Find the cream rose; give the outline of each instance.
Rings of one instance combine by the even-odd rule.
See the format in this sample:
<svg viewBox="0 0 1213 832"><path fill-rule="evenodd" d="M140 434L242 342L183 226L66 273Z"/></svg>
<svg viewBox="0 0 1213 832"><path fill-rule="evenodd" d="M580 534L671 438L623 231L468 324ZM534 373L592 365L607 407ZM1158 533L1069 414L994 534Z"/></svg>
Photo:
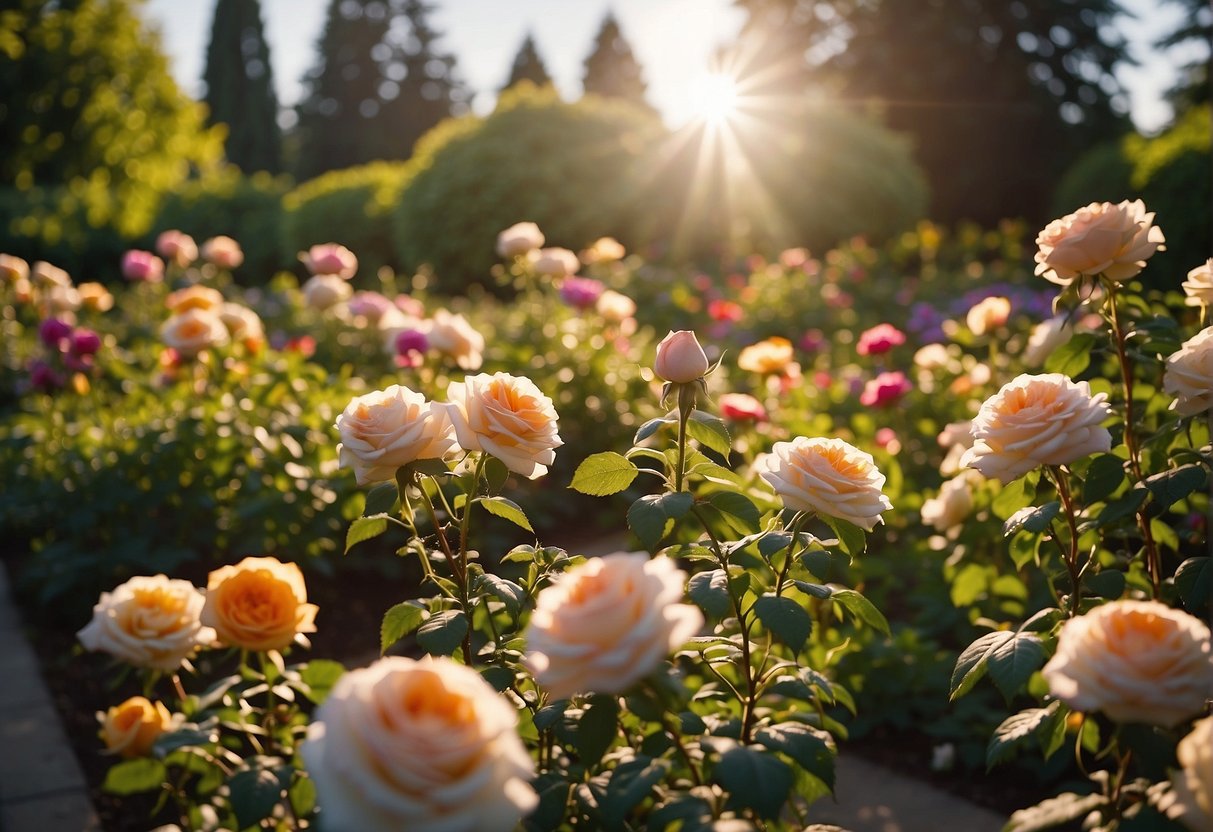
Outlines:
<svg viewBox="0 0 1213 832"><path fill-rule="evenodd" d="M580 253L580 260L586 264L614 262L623 259L626 253L625 247L615 239L611 237L603 237L594 242L590 247Z"/></svg>
<svg viewBox="0 0 1213 832"><path fill-rule="evenodd" d="M178 230L168 230L161 233L157 238L155 245L156 251L163 257L181 267L187 266L198 258L198 248L193 238Z"/></svg>
<svg viewBox="0 0 1213 832"><path fill-rule="evenodd" d="M264 340L264 329L261 319L251 308L235 303L225 302L218 309L218 316L227 329L231 338L247 342Z"/></svg>
<svg viewBox="0 0 1213 832"><path fill-rule="evenodd" d="M31 278L42 287L58 286L67 287L72 286L72 280L66 271L45 261L36 261L31 268Z"/></svg>
<svg viewBox="0 0 1213 832"><path fill-rule="evenodd" d="M73 312L79 309L81 305L81 297L77 289L73 286L52 285L46 289L43 299L47 307L55 313Z"/></svg>
<svg viewBox="0 0 1213 832"><path fill-rule="evenodd" d="M972 510L972 483L963 475L944 482L938 495L925 501L921 509L921 519L924 525L931 526L942 534L961 526Z"/></svg>
<svg viewBox="0 0 1213 832"><path fill-rule="evenodd" d="M743 370L761 374L772 374L783 373L793 361L793 346L789 340L781 337L773 337L745 347L738 356L738 367Z"/></svg>
<svg viewBox="0 0 1213 832"><path fill-rule="evenodd" d="M976 335L982 335L992 331L1004 325L1010 316L1011 308L1010 300L1004 297L987 297L971 307L966 316L966 325Z"/></svg>
<svg viewBox="0 0 1213 832"><path fill-rule="evenodd" d="M553 698L566 698L578 693L619 693L656 669L674 650L697 632L704 622L698 609L681 602L686 576L669 557L652 558L642 553L617 553L585 561L560 576L537 596L535 610L526 634L528 652L525 661L539 683Z"/></svg>
<svg viewBox="0 0 1213 832"><path fill-rule="evenodd" d="M112 309L114 302L114 297L103 284L95 282L82 283L77 287L82 306L100 312L104 312Z"/></svg>
<svg viewBox="0 0 1213 832"><path fill-rule="evenodd" d="M544 236L537 225L532 222L520 222L500 232L497 239L496 249L499 256L503 258L511 258L525 255L541 247L545 241Z"/></svg>
<svg viewBox="0 0 1213 832"><path fill-rule="evenodd" d="M194 309L209 311L216 311L224 304L224 298L220 292L212 288L199 285L194 285L173 292L166 297L165 304L169 311L175 314L179 314Z"/></svg>
<svg viewBox="0 0 1213 832"><path fill-rule="evenodd" d="M576 274L580 266L580 261L572 251L564 248L553 247L539 250L531 265L534 272L539 275L556 278L562 278Z"/></svg>
<svg viewBox="0 0 1213 832"><path fill-rule="evenodd" d="M181 356L190 357L205 349L226 344L229 340L228 331L218 316L212 312L199 309L191 309L183 313L175 315L167 320L161 327L161 338L166 345L176 350Z"/></svg>
<svg viewBox="0 0 1213 832"><path fill-rule="evenodd" d="M709 369L709 362L693 330L670 331L657 346L654 367L655 374L663 380L674 383L690 383L703 377Z"/></svg>
<svg viewBox="0 0 1213 832"><path fill-rule="evenodd" d="M1074 382L1062 374L1029 375L1024 373L1008 383L983 403L973 423L974 444L960 460L960 466L974 468L987 477L1007 484L1041 465L1062 465L1111 448L1111 435L1101 424L1109 415L1105 393L1092 396L1088 382Z"/></svg>
<svg viewBox="0 0 1213 832"><path fill-rule="evenodd" d="M1167 815L1183 823L1193 832L1206 832L1213 827L1213 717L1207 717L1196 722L1192 730L1178 745L1177 754L1181 769L1171 775L1172 790L1169 797Z"/></svg>
<svg viewBox="0 0 1213 832"><path fill-rule="evenodd" d="M446 658L411 659L391 656L343 675L316 713L301 751L310 777L315 781L322 826L335 832L508 832L537 805L537 797L528 782L534 773L533 763L517 734L517 712L477 672Z"/></svg>
<svg viewBox="0 0 1213 832"><path fill-rule="evenodd" d="M29 273L29 264L23 259L12 255L0 253L0 277L9 282L16 282L20 280L28 279Z"/></svg>
<svg viewBox="0 0 1213 832"><path fill-rule="evenodd" d="M497 458L514 472L531 480L544 475L555 459L555 449L563 444L557 433L557 414L550 399L529 380L503 373L483 374L467 377L464 382L451 383L448 388L446 409L460 446L467 451L481 451Z"/></svg>
<svg viewBox="0 0 1213 832"><path fill-rule="evenodd" d="M299 634L315 632L314 618L319 608L307 602L306 588L302 573L295 564L282 562L272 557L247 557L238 564L221 567L209 574L205 602L201 614L202 624L213 628L220 644L256 651L279 650L290 645Z"/></svg>
<svg viewBox="0 0 1213 832"><path fill-rule="evenodd" d="M635 301L623 294L613 290L607 290L599 296L596 306L597 311L606 320L614 323L618 323L628 319L635 315L637 307Z"/></svg>
<svg viewBox="0 0 1213 832"><path fill-rule="evenodd" d="M917 350L913 358L914 365L924 370L932 371L946 368L955 361L944 345L936 343L926 345Z"/></svg>
<svg viewBox="0 0 1213 832"><path fill-rule="evenodd" d="M353 468L359 485L394 480L398 468L419 459L441 459L456 447L455 437L444 406L433 402L428 402L422 394L397 384L385 389L354 398L335 422L341 437L338 451L341 467Z"/></svg>
<svg viewBox="0 0 1213 832"><path fill-rule="evenodd" d="M1208 327L1182 344L1181 348L1167 359L1163 383L1164 391L1175 398L1172 406L1180 415L1189 416L1206 412L1213 408L1213 327Z"/></svg>
<svg viewBox="0 0 1213 832"><path fill-rule="evenodd" d="M882 520L881 513L892 508L890 500L881 492L886 478L876 467L872 456L837 438L814 438L798 437L790 442L776 442L761 476L775 489L787 507L796 511L806 511L848 521L870 531Z"/></svg>
<svg viewBox="0 0 1213 832"><path fill-rule="evenodd" d="M438 309L430 320L424 322L421 330L426 337L430 347L455 360L457 366L465 370L474 371L482 367L485 342L483 335L473 328L461 314L453 314L444 309Z"/></svg>
<svg viewBox="0 0 1213 832"><path fill-rule="evenodd" d="M144 697L134 696L108 710L103 716L100 734L108 753L117 754L125 758L131 758L149 756L157 738L172 726L172 716L160 701L153 703Z"/></svg>
<svg viewBox="0 0 1213 832"><path fill-rule="evenodd" d="M244 254L239 244L232 238L220 235L207 240L201 248L202 257L208 262L221 268L232 269L239 267L244 262Z"/></svg>
<svg viewBox="0 0 1213 832"><path fill-rule="evenodd" d="M1073 331L1069 324L1067 315L1059 315L1039 323L1033 328L1021 357L1028 367L1040 367L1052 352L1070 340Z"/></svg>
<svg viewBox="0 0 1213 832"><path fill-rule="evenodd" d="M1170 728L1202 710L1213 693L1213 660L1209 627L1195 617L1155 601L1122 600L1105 604L1079 617L1067 620L1060 633L1056 652L1041 672L1054 696L1076 710L1087 712L1101 711L1117 722L1143 722Z"/></svg>
<svg viewBox="0 0 1213 832"><path fill-rule="evenodd" d="M312 245L307 252L299 252L299 259L312 275L334 275L344 280L350 280L357 271L358 261L354 253L344 246L334 243Z"/></svg>
<svg viewBox="0 0 1213 832"><path fill-rule="evenodd" d="M1204 263L1190 270L1187 275L1187 279L1181 284L1186 296L1185 305L1208 307L1213 304L1213 257Z"/></svg>
<svg viewBox="0 0 1213 832"><path fill-rule="evenodd" d="M1107 203L1092 203L1074 213L1053 221L1038 234L1035 273L1059 285L1067 286L1077 278L1101 275L1114 282L1122 282L1140 273L1146 262L1156 251L1164 248L1165 239L1161 229L1153 225L1154 213L1146 213L1143 201L1126 201L1117 204Z"/></svg>
<svg viewBox="0 0 1213 832"><path fill-rule="evenodd" d="M308 307L319 310L326 310L346 300L353 294L353 290L349 283L337 275L316 275L309 279L302 288L305 303Z"/></svg>
<svg viewBox="0 0 1213 832"><path fill-rule="evenodd" d="M211 645L216 637L214 631L201 623L204 594L188 581L167 578L162 575L134 577L109 592L103 593L94 608L92 620L76 634L80 642L87 650L105 652L136 667L175 672L201 648Z"/></svg>

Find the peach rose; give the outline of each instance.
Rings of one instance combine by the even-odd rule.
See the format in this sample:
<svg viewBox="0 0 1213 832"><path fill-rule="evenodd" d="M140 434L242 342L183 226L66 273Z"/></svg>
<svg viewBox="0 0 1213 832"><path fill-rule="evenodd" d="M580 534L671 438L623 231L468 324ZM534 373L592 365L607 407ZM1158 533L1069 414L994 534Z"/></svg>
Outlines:
<svg viewBox="0 0 1213 832"><path fill-rule="evenodd" d="M309 774L316 784L318 804L325 829L364 832L506 832L537 806L537 797L528 782L534 774L534 764L518 736L516 711L476 671L446 658L389 657L343 675L316 713L301 751Z"/></svg>
<svg viewBox="0 0 1213 832"><path fill-rule="evenodd" d="M1106 203L1093 203L1049 224L1038 234L1035 273L1058 285L1067 286L1076 279L1101 275L1114 282L1120 283L1140 273L1148 259L1158 250L1163 249L1165 240L1161 230L1153 225L1154 213L1146 213L1143 201L1125 201L1118 204Z"/></svg>
<svg viewBox="0 0 1213 832"><path fill-rule="evenodd" d="M223 269L233 269L239 267L244 262L244 254L239 244L232 238L220 235L207 240L202 246L201 251L202 257L208 262Z"/></svg>
<svg viewBox="0 0 1213 832"><path fill-rule="evenodd" d="M1213 258L1209 258L1205 263L1190 270L1182 286L1186 296L1185 305L1208 307L1213 304Z"/></svg>
<svg viewBox="0 0 1213 832"><path fill-rule="evenodd" d="M82 283L77 287L81 304L85 308L100 312L111 310L115 302L113 296L103 284L95 282Z"/></svg>
<svg viewBox="0 0 1213 832"><path fill-rule="evenodd" d="M218 310L224 302L224 298L220 292L212 288L200 285L193 285L170 293L165 300L165 306L172 313L179 314L192 309L198 309L208 311Z"/></svg>
<svg viewBox="0 0 1213 832"><path fill-rule="evenodd" d="M134 696L108 710L102 717L102 725L100 734L108 753L120 755L125 758L132 758L149 756L156 740L160 735L171 728L172 718L166 707L159 701L154 703L141 696Z"/></svg>
<svg viewBox="0 0 1213 832"><path fill-rule="evenodd" d="M36 261L31 268L31 275L33 280L42 287L48 287L55 286L68 287L72 286L72 280L66 271L45 261Z"/></svg>
<svg viewBox="0 0 1213 832"><path fill-rule="evenodd" d="M481 451L497 458L512 471L530 480L545 474L555 459L555 449L563 444L557 433L558 417L551 400L529 380L504 373L471 375L462 382L451 383L448 388L446 409L461 447L468 451Z"/></svg>
<svg viewBox="0 0 1213 832"><path fill-rule="evenodd" d="M1196 617L1154 601L1125 600L1108 603L1063 624L1055 654L1041 671L1053 695L1077 711L1089 712L1100 711L1117 722L1143 722L1170 728L1204 709L1206 700L1213 695L1213 660L1209 627Z"/></svg>
<svg viewBox="0 0 1213 832"><path fill-rule="evenodd" d="M659 378L672 383L690 383L703 377L709 369L709 362L693 331L670 331L667 336L657 345L654 371Z"/></svg>
<svg viewBox="0 0 1213 832"><path fill-rule="evenodd" d="M1028 367L1040 367L1052 352L1070 340L1072 333L1072 328L1069 324L1069 319L1067 315L1059 315L1039 323L1033 328L1021 357Z"/></svg>
<svg viewBox="0 0 1213 832"><path fill-rule="evenodd" d="M613 262L623 259L626 253L625 247L615 239L611 237L602 237L585 250L581 252L580 257L581 262L588 265L596 263L604 263Z"/></svg>
<svg viewBox="0 0 1213 832"><path fill-rule="evenodd" d="M599 296L596 306L597 312L606 320L613 323L620 323L634 316L637 308L634 300L623 294L613 290L607 290Z"/></svg>
<svg viewBox="0 0 1213 832"><path fill-rule="evenodd" d="M168 230L161 233L157 238L155 248L158 254L180 267L188 266L198 258L198 248L192 237L178 230Z"/></svg>
<svg viewBox="0 0 1213 832"><path fill-rule="evenodd" d="M444 309L438 309L432 318L424 323L421 329L431 347L446 356L455 360L457 366L464 370L475 371L482 366L485 340L482 334L473 328L469 322L460 314L453 314Z"/></svg>
<svg viewBox="0 0 1213 832"><path fill-rule="evenodd" d="M326 310L348 299L353 293L352 287L343 279L337 275L316 275L309 279L302 288L305 303L308 307L319 310Z"/></svg>
<svg viewBox="0 0 1213 832"><path fill-rule="evenodd" d="M247 557L237 564L222 567L209 574L205 603L201 613L202 624L214 628L218 641L223 645L256 651L279 650L289 646L299 634L315 632L314 618L319 608L307 602L306 588L302 574L297 565L280 561L272 557Z"/></svg>
<svg viewBox="0 0 1213 832"><path fill-rule="evenodd" d="M357 273L358 261L354 253L344 246L334 243L312 245L307 252L300 252L298 257L312 275L334 275L344 280L349 280Z"/></svg>
<svg viewBox="0 0 1213 832"><path fill-rule="evenodd" d="M1004 297L987 297L971 307L966 316L966 325L976 335L982 335L992 331L1004 325L1010 316L1011 308L1010 300Z"/></svg>
<svg viewBox="0 0 1213 832"><path fill-rule="evenodd" d="M743 370L761 374L782 374L793 361L793 346L788 339L780 337L772 337L746 347L741 352L738 359L738 367Z"/></svg>
<svg viewBox="0 0 1213 832"><path fill-rule="evenodd" d="M226 344L229 340L228 330L218 316L213 312L200 309L192 309L169 318L162 326L160 335L166 345L176 350L178 354L184 357L191 357L208 348Z"/></svg>
<svg viewBox="0 0 1213 832"><path fill-rule="evenodd" d="M29 273L29 265L24 259L8 254L0 254L0 277L9 282L16 282L20 280L28 279Z"/></svg>
<svg viewBox="0 0 1213 832"><path fill-rule="evenodd" d="M94 608L92 620L76 636L87 650L105 652L134 666L170 672L176 671L202 647L210 646L215 638L215 632L201 623L204 595L188 581L167 578L162 575L134 577L109 592L103 593Z"/></svg>
<svg viewBox="0 0 1213 832"><path fill-rule="evenodd" d="M264 329L261 319L252 309L236 303L224 302L218 309L218 316L227 329L232 340L249 341L264 341Z"/></svg>
<svg viewBox="0 0 1213 832"><path fill-rule="evenodd" d="M965 475L961 475L943 483L938 495L925 501L921 509L921 517L922 523L944 533L961 526L972 510L972 484Z"/></svg>
<svg viewBox="0 0 1213 832"><path fill-rule="evenodd" d="M532 222L520 222L500 232L497 239L496 249L499 256L507 259L525 255L541 247L545 241L544 236L537 225Z"/></svg>
<svg viewBox="0 0 1213 832"><path fill-rule="evenodd" d="M43 300L47 308L56 313L62 313L73 312L79 309L81 305L81 297L75 286L51 285L46 290L43 296Z"/></svg>
<svg viewBox="0 0 1213 832"><path fill-rule="evenodd" d="M686 577L669 557L652 558L642 553L617 553L585 561L556 578L551 585L539 593L526 636L528 650L525 661L539 683L554 698L565 698L581 692L619 693L653 671L704 624L698 608L681 603Z"/></svg>
<svg viewBox="0 0 1213 832"><path fill-rule="evenodd" d="M552 247L539 250L531 265L534 272L539 275L548 277L561 278L576 274L580 267L580 262L575 253L567 249L558 247Z"/></svg>
<svg viewBox="0 0 1213 832"><path fill-rule="evenodd" d="M353 469L359 485L394 480L398 468L419 459L441 459L456 447L455 437L444 406L427 400L422 394L396 384L385 389L354 398L335 422L342 440L337 449L341 466Z"/></svg>
<svg viewBox="0 0 1213 832"><path fill-rule="evenodd" d="M872 456L837 438L814 438L798 437L790 442L776 442L761 475L774 489L787 507L796 511L806 511L845 520L870 531L882 520L881 513L892 508L891 501L881 492L886 479L876 467Z"/></svg>
<svg viewBox="0 0 1213 832"><path fill-rule="evenodd" d="M1111 435L1101 424L1110 414L1104 393L1092 396L1088 382L1073 382L1063 374L1019 375L983 403L973 423L974 444L960 460L960 466L974 468L987 477L1007 484L1041 465L1063 465L1094 453L1110 451Z"/></svg>
<svg viewBox="0 0 1213 832"><path fill-rule="evenodd" d="M1213 327L1208 327L1182 344L1180 349L1167 359L1163 383L1164 391L1176 399L1171 405L1180 415L1189 416L1207 412L1213 407Z"/></svg>
<svg viewBox="0 0 1213 832"><path fill-rule="evenodd" d="M916 351L913 358L913 364L922 370L931 371L948 368L955 361L944 344L933 343L923 346Z"/></svg>
<svg viewBox="0 0 1213 832"><path fill-rule="evenodd" d="M1176 753L1181 769L1171 775L1172 789L1166 810L1169 816L1182 822L1193 832L1206 832L1213 827L1213 717L1207 717L1194 723L1193 730L1180 741Z"/></svg>

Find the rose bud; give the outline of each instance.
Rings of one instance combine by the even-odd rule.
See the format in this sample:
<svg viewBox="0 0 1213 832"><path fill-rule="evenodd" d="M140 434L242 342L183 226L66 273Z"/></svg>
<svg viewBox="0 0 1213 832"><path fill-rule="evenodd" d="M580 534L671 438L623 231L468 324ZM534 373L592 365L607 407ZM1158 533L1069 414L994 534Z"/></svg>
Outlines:
<svg viewBox="0 0 1213 832"><path fill-rule="evenodd" d="M695 381L703 377L709 369L709 362L693 331L671 331L658 345L654 367L655 373L664 380L674 383L687 383Z"/></svg>
<svg viewBox="0 0 1213 832"><path fill-rule="evenodd" d="M121 267L123 276L129 281L158 282L163 279L164 269L164 264L163 260L150 252L131 249L122 256Z"/></svg>

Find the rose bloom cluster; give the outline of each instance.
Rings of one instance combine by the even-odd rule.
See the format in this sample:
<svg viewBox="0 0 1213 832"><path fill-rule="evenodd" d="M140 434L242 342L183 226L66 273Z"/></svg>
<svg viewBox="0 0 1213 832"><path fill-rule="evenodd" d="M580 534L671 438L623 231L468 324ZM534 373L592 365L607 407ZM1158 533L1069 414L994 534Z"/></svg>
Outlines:
<svg viewBox="0 0 1213 832"><path fill-rule="evenodd" d="M244 344L247 349L257 351L265 341L264 327L260 318L251 308L225 300L219 290L196 284L170 293L164 301L171 315L161 326L160 335L165 345L172 350L174 357L190 359L211 348L223 346L233 341Z"/></svg>
<svg viewBox="0 0 1213 832"><path fill-rule="evenodd" d="M95 357L102 345L101 337L93 330L83 327L76 327L61 318L50 317L39 325L39 339L45 350L45 358L37 358L30 362L28 369L30 386L36 390L49 393L66 387L70 378L79 392L86 392L88 388L87 376L95 370Z"/></svg>

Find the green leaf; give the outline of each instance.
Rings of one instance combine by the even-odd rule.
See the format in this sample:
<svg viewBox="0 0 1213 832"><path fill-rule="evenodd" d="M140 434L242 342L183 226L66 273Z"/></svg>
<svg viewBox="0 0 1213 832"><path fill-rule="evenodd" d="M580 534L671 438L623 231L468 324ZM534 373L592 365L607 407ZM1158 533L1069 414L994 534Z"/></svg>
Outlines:
<svg viewBox="0 0 1213 832"><path fill-rule="evenodd" d="M889 624L883 614L865 597L857 591L849 589L839 589L832 592L831 599L852 614L858 620L887 636L891 635Z"/></svg>
<svg viewBox="0 0 1213 832"><path fill-rule="evenodd" d="M845 520L825 516L821 519L834 531L838 538L840 547L844 552L852 557L857 557L863 553L866 548L866 532L859 527Z"/></svg>
<svg viewBox="0 0 1213 832"><path fill-rule="evenodd" d="M598 694L591 698L589 706L583 713L577 724L575 743L582 763L588 768L595 767L615 739L618 728L618 703L614 696Z"/></svg>
<svg viewBox="0 0 1213 832"><path fill-rule="evenodd" d="M1045 648L1039 636L1034 633L1021 632L1012 634L1012 638L996 646L988 658L988 672L993 682L1008 700L1027 682L1031 675L1043 665L1045 658Z"/></svg>
<svg viewBox="0 0 1213 832"><path fill-rule="evenodd" d="M1129 491L1123 496L1106 504L1095 521L1095 525L1101 527L1106 526L1125 517L1134 515L1138 509L1145 501L1148 495L1147 489L1142 488L1136 488Z"/></svg>
<svg viewBox="0 0 1213 832"><path fill-rule="evenodd" d="M748 534L760 525L760 514L756 505L749 499L741 494L731 491L722 491L712 494L708 499L709 504L721 513L726 523L736 532L740 534Z"/></svg>
<svg viewBox="0 0 1213 832"><path fill-rule="evenodd" d="M1187 559L1181 563L1174 576L1174 582L1185 608L1196 615L1208 607L1213 591L1213 572L1210 568L1210 556L1199 556Z"/></svg>
<svg viewBox="0 0 1213 832"><path fill-rule="evenodd" d="M771 819L778 818L787 799L794 780L791 768L772 754L759 749L742 746L736 746L723 753L713 770L713 777L729 796L727 806L732 809L751 808L761 817Z"/></svg>
<svg viewBox="0 0 1213 832"><path fill-rule="evenodd" d="M1083 584L1090 592L1099 597L1116 600L1122 595L1126 585L1126 576L1124 572L1112 569L1104 569L1097 573L1089 576L1083 580Z"/></svg>
<svg viewBox="0 0 1213 832"><path fill-rule="evenodd" d="M988 771L998 764L1014 757L1028 740L1035 738L1043 741L1038 743L1043 746L1044 735L1050 726L1050 717L1058 713L1061 705L1060 701L1055 701L1045 708L1035 708L1024 710L1007 718L997 727L988 744L986 758Z"/></svg>
<svg viewBox="0 0 1213 832"><path fill-rule="evenodd" d="M1081 795L1074 793L1064 793L1056 797L1048 799L1032 807L1014 812L1002 832L1038 832L1056 827L1085 816L1096 809L1106 805L1108 799L1102 794Z"/></svg>
<svg viewBox="0 0 1213 832"><path fill-rule="evenodd" d="M1022 529L1035 534L1040 534L1049 528L1051 520L1057 516L1060 511L1061 506L1059 501L1051 501L1039 507L1026 507L1015 512L1004 524L1002 529L1004 537L1011 536Z"/></svg>
<svg viewBox="0 0 1213 832"><path fill-rule="evenodd" d="M794 579L792 582L798 590L813 597L823 600L829 599L833 595L834 591L831 587L819 584Z"/></svg>
<svg viewBox="0 0 1213 832"><path fill-rule="evenodd" d="M316 800L316 789L314 781L307 777L298 777L288 790L288 797L295 816L304 817L309 815L315 810Z"/></svg>
<svg viewBox="0 0 1213 832"><path fill-rule="evenodd" d="M381 483L370 490L367 495L363 515L369 516L391 512L395 506L399 495L396 483Z"/></svg>
<svg viewBox="0 0 1213 832"><path fill-rule="evenodd" d="M1004 486L992 502L992 508L994 512L1000 519L1007 520L1019 510L1030 505L1034 502L1039 476L1038 472L1034 471Z"/></svg>
<svg viewBox="0 0 1213 832"><path fill-rule="evenodd" d="M563 716L569 704L568 700L557 700L542 707L535 714L534 719L534 723L537 729L541 731L545 731L553 729Z"/></svg>
<svg viewBox="0 0 1213 832"><path fill-rule="evenodd" d="M652 419L644 423L637 431L634 438L633 444L638 445L653 435L664 425L677 423L677 419L675 415L669 415Z"/></svg>
<svg viewBox="0 0 1213 832"><path fill-rule="evenodd" d="M582 493L593 496L604 496L614 494L624 490L630 485L639 473L637 466L624 456L613 452L602 452L587 457L578 467L569 487Z"/></svg>
<svg viewBox="0 0 1213 832"><path fill-rule="evenodd" d="M312 659L301 670L301 679L308 689L305 694L312 703L321 704L326 699L332 688L347 670L340 662L322 659Z"/></svg>
<svg viewBox="0 0 1213 832"><path fill-rule="evenodd" d="M694 503L694 496L688 492L674 492L642 497L633 503L627 513L627 521L629 526L649 551L655 549L666 533L667 523L687 515Z"/></svg>
<svg viewBox="0 0 1213 832"><path fill-rule="evenodd" d="M480 670L481 676L492 685L494 689L500 692L504 691L510 687L515 681L514 672L507 667L496 665L491 665Z"/></svg>
<svg viewBox="0 0 1213 832"><path fill-rule="evenodd" d="M352 522L347 532L345 554L356 544L372 539L384 533L387 528L389 515L380 513L375 515L358 518Z"/></svg>
<svg viewBox="0 0 1213 832"><path fill-rule="evenodd" d="M1205 468L1196 464L1189 464L1145 478L1143 483L1159 506L1165 508L1187 497L1204 485L1206 478Z"/></svg>
<svg viewBox="0 0 1213 832"><path fill-rule="evenodd" d="M519 505L504 497L479 497L476 501L484 507L489 513L507 520L524 529L533 532L534 530L524 511Z"/></svg>
<svg viewBox="0 0 1213 832"><path fill-rule="evenodd" d="M1087 505L1106 500L1119 488L1125 477L1124 462L1120 457L1110 454L1101 454L1093 459L1088 467L1082 489L1082 502Z"/></svg>
<svg viewBox="0 0 1213 832"><path fill-rule="evenodd" d="M500 460L495 457L488 457L485 462L483 471L489 494L498 494L506 484L510 474L508 467Z"/></svg>
<svg viewBox="0 0 1213 832"><path fill-rule="evenodd" d="M718 417L700 410L692 410L687 423L687 431L690 436L702 445L721 455L727 460L731 451L731 437L725 423Z"/></svg>
<svg viewBox="0 0 1213 832"><path fill-rule="evenodd" d="M175 749L194 746L203 746L217 741L218 733L212 730L204 730L195 724L186 724L173 731L162 734L154 741L153 752L155 756L162 759Z"/></svg>
<svg viewBox="0 0 1213 832"><path fill-rule="evenodd" d="M728 593L727 576L722 568L693 574L688 583L688 597L710 617L717 618L725 617L732 609L732 603Z"/></svg>
<svg viewBox="0 0 1213 832"><path fill-rule="evenodd" d="M236 816L239 830L256 824L270 815L282 797L283 787L277 774L266 769L251 769L238 772L228 780L230 804Z"/></svg>
<svg viewBox="0 0 1213 832"><path fill-rule="evenodd" d="M821 779L832 789L835 781L834 756L831 736L826 732L799 722L786 722L761 728L755 735L756 741L770 749L785 754L801 767Z"/></svg>
<svg viewBox="0 0 1213 832"><path fill-rule="evenodd" d="M527 598L527 593L522 587L512 581L496 575L486 573L480 576L479 583L484 589L502 601L505 605L508 612L513 616L517 616Z"/></svg>
<svg viewBox="0 0 1213 832"><path fill-rule="evenodd" d="M459 647L468 631L468 621L463 612L458 610L449 610L434 614L417 630L417 641L430 655L451 655Z"/></svg>
<svg viewBox="0 0 1213 832"><path fill-rule="evenodd" d="M664 760L655 760L645 757L638 757L616 767L612 772L601 807L604 821L604 827L610 829L622 829L629 813L651 794L654 787L662 781L669 768L669 762Z"/></svg>
<svg viewBox="0 0 1213 832"><path fill-rule="evenodd" d="M106 793L123 796L161 789L167 778L167 769L162 761L150 758L137 758L118 763L107 771L102 788Z"/></svg>
<svg viewBox="0 0 1213 832"><path fill-rule="evenodd" d="M994 631L982 635L967 647L958 658L950 683L950 699L954 700L968 692L986 672L988 660L996 649L1015 637L1015 633L1008 631Z"/></svg>
<svg viewBox="0 0 1213 832"><path fill-rule="evenodd" d="M767 593L757 600L753 609L762 625L796 653L801 651L812 630L813 621L807 611L790 598Z"/></svg>
<svg viewBox="0 0 1213 832"><path fill-rule="evenodd" d="M1091 353L1096 340L1091 333L1079 333L1072 336L1069 341L1055 349L1046 359L1044 367L1046 372L1053 373L1061 373L1074 379L1089 366Z"/></svg>
<svg viewBox="0 0 1213 832"><path fill-rule="evenodd" d="M411 602L405 602L394 605L386 612L381 623L381 653L385 653L394 644L417 628L427 618L427 612Z"/></svg>

